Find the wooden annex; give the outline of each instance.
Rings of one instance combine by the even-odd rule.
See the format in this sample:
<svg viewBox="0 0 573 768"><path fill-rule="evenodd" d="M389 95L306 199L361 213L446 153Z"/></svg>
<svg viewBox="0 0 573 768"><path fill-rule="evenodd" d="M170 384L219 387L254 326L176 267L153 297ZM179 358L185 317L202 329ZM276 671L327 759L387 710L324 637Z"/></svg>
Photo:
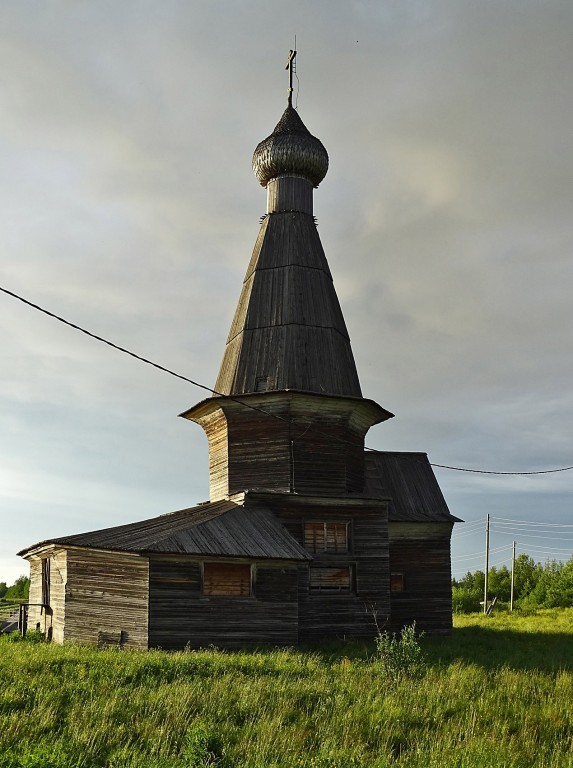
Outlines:
<svg viewBox="0 0 573 768"><path fill-rule="evenodd" d="M136 648L237 647L264 643L289 644L335 638L373 637L377 625L395 629L415 621L418 630L447 634L451 628L450 534L454 523L425 454L364 451L368 429L393 415L362 395L349 337L313 216L313 189L319 185L328 170L328 155L321 142L307 131L289 96L288 106L272 134L257 146L253 159L254 174L267 192L267 206L228 337L214 395L180 414L201 426L209 439L210 500L190 508L117 527L49 539L19 552L30 562L31 584L27 626L40 628L56 642L71 641Z"/></svg>

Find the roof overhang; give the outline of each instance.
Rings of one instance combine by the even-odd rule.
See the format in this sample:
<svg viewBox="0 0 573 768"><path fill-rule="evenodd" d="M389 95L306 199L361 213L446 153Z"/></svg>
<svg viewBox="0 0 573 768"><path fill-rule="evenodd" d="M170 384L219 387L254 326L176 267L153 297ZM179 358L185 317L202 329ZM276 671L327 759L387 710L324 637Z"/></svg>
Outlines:
<svg viewBox="0 0 573 768"><path fill-rule="evenodd" d="M371 425L380 423L394 417L393 413L389 412L373 400L365 398L350 397L295 390L274 390L257 393L252 393L240 395L216 395L205 399L183 412L178 416L200 423L202 419L220 409L232 411L242 408L252 410L259 413L266 413L264 405L272 405L282 401L296 406L297 401L313 402L318 412L320 408L320 403L329 403L338 402L345 405L349 411L359 410L367 414ZM268 413L269 418L278 418L272 413Z"/></svg>

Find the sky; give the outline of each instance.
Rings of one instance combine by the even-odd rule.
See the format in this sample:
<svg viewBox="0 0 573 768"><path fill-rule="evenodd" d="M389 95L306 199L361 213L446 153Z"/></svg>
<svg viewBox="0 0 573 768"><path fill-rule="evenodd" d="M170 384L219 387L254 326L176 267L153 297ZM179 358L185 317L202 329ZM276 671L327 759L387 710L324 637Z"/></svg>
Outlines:
<svg viewBox="0 0 573 768"><path fill-rule="evenodd" d="M213 386L267 197L250 170L252 151L272 130L286 106L288 49L298 47L295 101L303 121L328 149L331 169L315 194L315 214L351 339L364 395L397 415L369 432L366 445L379 450L426 451L432 463L500 472L548 470L572 465L573 382L573 187L572 4L567 0L311 0L153 0L6 0L0 14L0 285L99 335L208 386ZM199 426L176 416L207 393L96 342L0 292L0 581L10 582L28 570L18 550L48 538L122 524L194 505L208 498L207 441ZM434 469L452 513L467 522L456 526L452 547L454 575L483 567L485 515L492 515L491 563L509 565L511 541L537 560L568 558L573 550L573 471L529 476L486 475Z"/></svg>

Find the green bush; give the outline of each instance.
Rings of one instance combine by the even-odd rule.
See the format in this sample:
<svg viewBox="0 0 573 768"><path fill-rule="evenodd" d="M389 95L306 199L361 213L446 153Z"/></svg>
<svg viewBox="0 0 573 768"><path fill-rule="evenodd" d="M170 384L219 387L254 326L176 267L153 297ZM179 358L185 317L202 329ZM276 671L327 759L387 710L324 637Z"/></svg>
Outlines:
<svg viewBox="0 0 573 768"><path fill-rule="evenodd" d="M426 663L424 653L419 642L419 637L415 634L415 621L412 625L406 626L402 629L399 638L395 633L379 632L376 641L377 656L383 667L385 674L394 681L407 677L411 678L420 676L425 669Z"/></svg>
<svg viewBox="0 0 573 768"><path fill-rule="evenodd" d="M483 591L480 593L474 589L470 589L462 586L452 586L452 605L453 613L457 614L479 612L481 607L479 602L483 600Z"/></svg>

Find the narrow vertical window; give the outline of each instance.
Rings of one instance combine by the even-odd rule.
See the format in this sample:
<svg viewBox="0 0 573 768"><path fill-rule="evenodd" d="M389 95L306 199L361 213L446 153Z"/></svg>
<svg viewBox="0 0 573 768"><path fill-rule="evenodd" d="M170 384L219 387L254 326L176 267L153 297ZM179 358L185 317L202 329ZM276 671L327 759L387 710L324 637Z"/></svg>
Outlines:
<svg viewBox="0 0 573 768"><path fill-rule="evenodd" d="M390 575L390 588L391 592L403 592L405 588L404 573L400 572L392 572Z"/></svg>
<svg viewBox="0 0 573 768"><path fill-rule="evenodd" d="M42 558L41 563L42 591L42 603L45 605L49 605L50 601L50 558Z"/></svg>

